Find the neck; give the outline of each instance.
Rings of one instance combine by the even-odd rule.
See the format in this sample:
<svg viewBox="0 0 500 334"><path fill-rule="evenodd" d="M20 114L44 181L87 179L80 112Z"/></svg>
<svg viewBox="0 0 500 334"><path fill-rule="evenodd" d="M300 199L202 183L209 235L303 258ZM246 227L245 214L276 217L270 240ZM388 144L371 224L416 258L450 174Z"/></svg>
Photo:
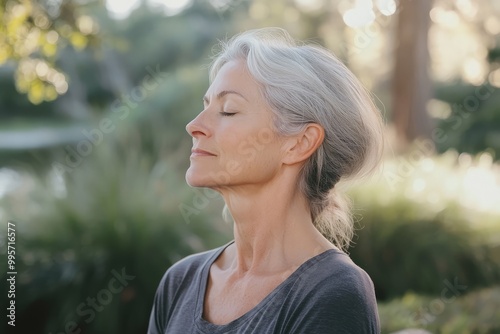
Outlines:
<svg viewBox="0 0 500 334"><path fill-rule="evenodd" d="M307 259L335 246L321 235L313 225L306 199L295 187L295 181L281 178L262 186L243 186L238 189L233 189L221 192L234 220L234 247L231 253L229 267L235 273L243 276L247 274L270 275L296 267Z"/></svg>

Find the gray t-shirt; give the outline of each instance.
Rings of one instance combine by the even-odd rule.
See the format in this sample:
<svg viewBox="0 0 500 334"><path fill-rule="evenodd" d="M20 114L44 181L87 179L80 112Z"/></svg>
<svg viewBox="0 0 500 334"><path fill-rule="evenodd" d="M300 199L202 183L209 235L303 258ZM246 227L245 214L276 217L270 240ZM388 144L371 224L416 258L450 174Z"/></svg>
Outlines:
<svg viewBox="0 0 500 334"><path fill-rule="evenodd" d="M156 293L150 318L148 334L202 334L242 333L267 334L275 333L288 334L326 334L331 333L376 334L381 333L373 284L366 272L354 264L346 254L338 250L330 249L306 261L249 312L225 325L215 325L202 318L203 304L210 266L228 245L234 242L234 240L218 248L186 257L169 268L162 279Z"/></svg>

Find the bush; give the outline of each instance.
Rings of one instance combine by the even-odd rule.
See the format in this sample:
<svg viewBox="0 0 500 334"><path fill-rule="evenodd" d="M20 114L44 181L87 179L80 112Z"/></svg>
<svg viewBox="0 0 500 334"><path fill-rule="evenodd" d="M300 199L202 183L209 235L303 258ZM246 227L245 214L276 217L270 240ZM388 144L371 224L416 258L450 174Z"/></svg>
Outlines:
<svg viewBox="0 0 500 334"><path fill-rule="evenodd" d="M228 239L226 234L220 231L217 224L202 214L192 215L187 223L178 207L182 203L192 203L194 192L185 185L183 174L177 166L184 155L173 153L154 160L143 154L137 141L123 139L119 143L107 139L89 155L80 166L65 174L63 180L54 170L47 179L22 174L26 187L4 199L4 221L11 219L17 223L17 327L22 332L65 332L72 321L84 333L145 333L155 291L161 277L169 266L186 255L220 245ZM137 138L129 131L125 138ZM91 306L92 298L96 299L97 306ZM113 279L125 275L120 281Z"/></svg>
<svg viewBox="0 0 500 334"><path fill-rule="evenodd" d="M491 334L500 333L500 286L476 291L460 296L450 294L444 298L439 295L433 298L407 293L402 297L386 303L379 304L379 311L381 322L382 333L390 333L407 328L419 328L427 330L433 333L448 334Z"/></svg>
<svg viewBox="0 0 500 334"><path fill-rule="evenodd" d="M436 294L442 290L442 282L446 280L452 281L456 279L470 288L489 286L500 281L500 249L494 247L498 242L500 213L494 201L499 192L498 173L499 165L483 163L486 158L479 156L474 159L459 159L451 152L443 156L423 158L415 163L412 169L405 167L406 174L401 173L401 166L411 155L394 160L386 160L382 177L357 187L350 192L356 204L355 214L361 218L356 241L350 251L352 259L369 273L374 282L378 298L385 299L402 295L409 290L419 293Z"/></svg>
<svg viewBox="0 0 500 334"><path fill-rule="evenodd" d="M457 82L453 84L439 85L434 92L437 99L448 104L449 111L445 117L437 120L438 132L443 134L436 137L436 145L439 151L443 152L452 148L462 152L476 154L486 150L492 153L496 160L500 159L500 133L499 129L500 119L500 89L491 85L487 81L480 86L475 86L461 82Z"/></svg>

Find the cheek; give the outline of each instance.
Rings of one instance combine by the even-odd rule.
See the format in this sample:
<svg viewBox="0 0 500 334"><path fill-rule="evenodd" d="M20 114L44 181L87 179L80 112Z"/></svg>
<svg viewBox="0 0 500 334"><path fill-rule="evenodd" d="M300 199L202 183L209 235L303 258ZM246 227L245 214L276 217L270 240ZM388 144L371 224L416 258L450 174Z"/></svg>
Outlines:
<svg viewBox="0 0 500 334"><path fill-rule="evenodd" d="M253 175L258 174L263 176L276 171L281 164L280 161L280 151L278 147L274 145L266 145L262 144L261 146L253 145L242 145L240 148L240 153L238 161L242 167L242 174L249 175Z"/></svg>
<svg viewBox="0 0 500 334"><path fill-rule="evenodd" d="M235 171L243 170L243 173L252 173L254 169L268 168L276 164L276 160L280 155L280 146L275 134L268 123L261 119L248 119L226 126L217 128L216 140L219 151L219 168L225 170L232 171L234 176Z"/></svg>

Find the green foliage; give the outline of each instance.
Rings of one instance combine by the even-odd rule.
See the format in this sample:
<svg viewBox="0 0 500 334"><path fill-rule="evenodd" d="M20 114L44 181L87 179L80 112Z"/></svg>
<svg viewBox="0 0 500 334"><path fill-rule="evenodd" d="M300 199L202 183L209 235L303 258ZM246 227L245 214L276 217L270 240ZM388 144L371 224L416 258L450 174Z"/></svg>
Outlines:
<svg viewBox="0 0 500 334"><path fill-rule="evenodd" d="M437 149L441 152L453 148L459 151L474 154L487 150L492 153L496 160L500 158L500 89L491 85L487 82L480 86L476 86L459 82L437 87L435 93L437 99L447 103L449 106L449 111L445 117L438 120L437 129L435 133L434 139Z"/></svg>
<svg viewBox="0 0 500 334"><path fill-rule="evenodd" d="M61 183L60 176L54 172L46 179L24 176L29 182L30 192L13 194L4 200L5 216L17 222L18 230L18 282L17 311L20 330L24 332L60 332L73 320L84 333L145 333L155 290L164 271L173 263L186 255L219 245L228 238L203 212L193 215L187 223L178 208L181 203L191 205L194 193L186 185L177 165L184 156L171 151L168 155L153 159L141 150L140 136L128 127L120 136L121 141L105 140L80 165L64 176L65 182ZM86 298L96 298L102 289L107 289L116 272L134 276L120 292L112 294L112 300L91 317ZM43 315L37 319L34 314Z"/></svg>
<svg viewBox="0 0 500 334"><path fill-rule="evenodd" d="M450 154L440 157L421 157L420 161L410 159L416 155L412 153L395 161L387 160L382 177L357 187L351 192L356 205L355 214L361 218L355 244L350 251L353 260L368 272L374 282L378 299L385 299L402 295L408 291L437 295L442 289L443 281L457 280L471 288L492 285L500 280L500 258L499 249L493 246L498 243L499 228L498 223L500 215L494 201L499 191L495 178L498 178L498 165L480 166L481 157L467 164L467 169L457 163L456 155ZM489 211L480 211L479 204L489 204L481 199L485 197L491 197ZM478 205L476 210L465 207L463 203L473 206ZM471 178L473 169L477 169L476 179ZM481 183L481 176L486 178L485 184ZM487 176L493 176L493 181L488 180ZM479 203L468 199L475 198Z"/></svg>
<svg viewBox="0 0 500 334"><path fill-rule="evenodd" d="M18 65L16 69L16 86L20 92L27 93L28 99L35 104L56 99L59 94L64 94L67 89L67 82L63 73L57 69L54 63L55 57L60 48L69 44L79 49L83 48L88 44L89 38L97 32L97 25L90 16L80 14L76 5L73 1L58 2L1 0L0 5L0 52L0 65L9 60L17 61Z"/></svg>
<svg viewBox="0 0 500 334"><path fill-rule="evenodd" d="M407 293L403 297L384 303L379 304L379 313L381 321L382 333L391 333L408 328L420 328L438 334L489 334L500 333L500 287L495 287L471 292L465 295L441 297L419 296L412 293Z"/></svg>
<svg viewBox="0 0 500 334"><path fill-rule="evenodd" d="M48 17L44 3L10 1L4 14L7 20L6 29L32 31L36 35L48 34L49 40L55 43L51 54L47 55L40 51L47 45L52 45L43 38L30 40L30 53L14 53L15 48L20 49L27 42L23 39L17 42L9 38L9 33L0 27L0 51L9 50L0 62L6 73L0 72L0 81L2 85L12 86L27 96L30 103L37 104L36 108L32 106L30 111L52 116L56 109L65 117L83 118L72 109L90 106L86 111L87 115L107 107L123 94L129 93L134 86L139 85L148 73L147 69L159 68L166 73L174 71L179 67L196 63L203 57L202 62L208 63L208 50L218 38L222 38L231 30L232 23L224 22L213 7L205 1L196 1L188 8L178 15L167 17L161 12L147 6L145 2L126 19L121 21L113 20L107 13L104 3L95 2L80 4L70 1L50 5L50 10L61 12L60 16ZM21 105L22 115L26 115L24 95L0 94L0 107L12 117ZM24 15L19 23L20 27L10 23L9 18L18 12ZM67 104L57 108L46 101L51 101L57 106L65 99L76 105L68 108ZM39 27L33 22L44 21L47 26ZM13 35L18 39L22 33ZM45 18L36 20L40 16Z"/></svg>

